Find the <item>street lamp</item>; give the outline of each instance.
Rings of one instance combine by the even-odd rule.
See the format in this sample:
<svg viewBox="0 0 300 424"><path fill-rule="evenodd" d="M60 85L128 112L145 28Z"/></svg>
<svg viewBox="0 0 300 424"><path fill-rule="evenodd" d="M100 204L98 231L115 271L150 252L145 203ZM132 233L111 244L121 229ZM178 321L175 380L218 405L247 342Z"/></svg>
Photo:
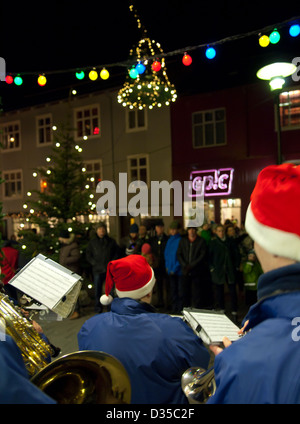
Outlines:
<svg viewBox="0 0 300 424"><path fill-rule="evenodd" d="M285 78L293 74L297 70L296 65L291 63L281 62L276 62L259 69L256 75L259 79L271 81L269 83L271 91L275 91L275 100L277 119L277 126L278 124L277 133L277 163L280 164L282 163L281 145L281 125L280 112L279 95L280 93L275 90L280 90L283 86L285 82Z"/></svg>

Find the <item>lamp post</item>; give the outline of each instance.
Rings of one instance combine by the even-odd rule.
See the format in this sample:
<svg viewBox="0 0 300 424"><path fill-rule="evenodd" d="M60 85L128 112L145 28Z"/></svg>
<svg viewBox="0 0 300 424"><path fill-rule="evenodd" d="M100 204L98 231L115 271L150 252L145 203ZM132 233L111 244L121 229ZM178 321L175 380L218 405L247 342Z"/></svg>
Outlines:
<svg viewBox="0 0 300 424"><path fill-rule="evenodd" d="M281 127L280 108L279 97L280 93L279 90L281 90L285 82L285 78L293 74L297 70L296 65L291 63L281 62L276 62L259 69L256 75L259 79L271 81L269 83L271 91L275 91L275 106L277 121L277 163L282 164L281 141Z"/></svg>

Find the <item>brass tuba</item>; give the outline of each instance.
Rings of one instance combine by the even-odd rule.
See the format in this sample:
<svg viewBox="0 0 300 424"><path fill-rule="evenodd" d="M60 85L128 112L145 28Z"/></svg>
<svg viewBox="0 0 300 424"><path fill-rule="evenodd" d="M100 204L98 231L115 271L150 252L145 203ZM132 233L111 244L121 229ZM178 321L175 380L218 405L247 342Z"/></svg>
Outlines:
<svg viewBox="0 0 300 424"><path fill-rule="evenodd" d="M23 316L19 307L14 305L7 295L0 293L0 319L5 325L5 332L13 338L20 350L27 370L30 376L32 376L42 368L46 366L49 362L49 358L53 353L53 349L41 336L34 328L31 322Z"/></svg>
<svg viewBox="0 0 300 424"><path fill-rule="evenodd" d="M181 381L181 385L182 389L190 404L205 404L211 396L215 393L216 389L216 385L214 372L214 368L207 370L197 367L193 367L188 369L183 373Z"/></svg>
<svg viewBox="0 0 300 424"><path fill-rule="evenodd" d="M131 399L131 386L128 374L122 364L115 358L107 353L96 351L80 351L68 354L49 363L49 358L53 353L52 348L40 335L34 328L31 322L21 314L20 308L14 305L5 294L0 293L0 321L4 321L6 333L13 338L20 350L27 370L32 382L50 397L62 404L129 404Z"/></svg>

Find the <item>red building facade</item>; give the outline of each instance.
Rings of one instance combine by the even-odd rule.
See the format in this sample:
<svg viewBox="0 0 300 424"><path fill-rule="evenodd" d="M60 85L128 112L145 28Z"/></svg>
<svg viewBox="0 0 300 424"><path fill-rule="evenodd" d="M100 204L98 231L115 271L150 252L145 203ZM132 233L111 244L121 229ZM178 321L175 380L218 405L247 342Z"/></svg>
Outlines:
<svg viewBox="0 0 300 424"><path fill-rule="evenodd" d="M300 160L300 89L294 84L283 90L280 94L271 92L267 83L259 82L251 85L235 87L213 92L181 97L172 105L171 114L172 148L172 164L173 180L192 181L190 197L194 198L204 188L205 210L206 220L224 223L226 219L236 219L239 226L244 220L250 197L258 174L263 167L278 163L278 145L281 146L282 161ZM279 95L280 129L278 133L276 96Z"/></svg>

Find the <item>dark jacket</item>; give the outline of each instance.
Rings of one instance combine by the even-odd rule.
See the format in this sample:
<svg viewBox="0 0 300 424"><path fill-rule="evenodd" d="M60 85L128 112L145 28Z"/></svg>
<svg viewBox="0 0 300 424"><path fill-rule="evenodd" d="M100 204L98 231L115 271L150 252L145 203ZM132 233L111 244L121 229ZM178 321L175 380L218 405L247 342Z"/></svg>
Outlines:
<svg viewBox="0 0 300 424"><path fill-rule="evenodd" d="M114 356L123 364L129 375L132 388L131 404L179 404L188 403L181 387L181 377L183 372L192 366L207 368L209 360L209 353L202 343L201 339L197 337L189 326L180 318L170 316L166 314L155 313L154 309L151 305L128 298L115 298L111 305L111 311L94 316L85 322L78 335L78 345L80 350L100 350Z"/></svg>
<svg viewBox="0 0 300 424"><path fill-rule="evenodd" d="M155 273L164 274L165 274L166 270L165 269L165 260L164 253L167 241L168 241L168 236L164 233L159 237L156 235L150 238L148 242L151 246L151 250L156 259L157 264L154 270Z"/></svg>
<svg viewBox="0 0 300 424"><path fill-rule="evenodd" d="M209 244L209 262L212 280L213 283L218 284L223 284L227 281L230 285L231 284L235 283L236 277L236 264L234 263L231 249L230 242L226 238L223 242L219 237L215 237Z"/></svg>
<svg viewBox="0 0 300 424"><path fill-rule="evenodd" d="M107 269L107 265L109 261L117 259L119 256L119 249L116 241L107 235L102 238L100 238L96 235L88 244L86 251L86 258L88 262L92 265L93 273L104 273Z"/></svg>
<svg viewBox="0 0 300 424"><path fill-rule="evenodd" d="M63 266L75 273L79 274L80 272L80 267L79 263L80 259L81 256L79 247L77 243L74 239L74 237L71 237L69 242L67 243L62 244L59 254L59 263Z"/></svg>
<svg viewBox="0 0 300 424"><path fill-rule="evenodd" d="M300 404L300 369L299 365L300 331L300 264L296 263L267 272L259 277L258 284L258 302L251 307L244 321L249 320L246 330L251 330L237 341L227 348L215 358L214 367L217 389L215 395L210 398L208 403L223 404Z"/></svg>
<svg viewBox="0 0 300 424"><path fill-rule="evenodd" d="M207 247L206 243L204 239L198 236L196 238L192 243L190 241L187 235L182 237L179 243L177 253L177 257L181 265L182 271L184 275L190 274L195 275L199 273L203 270L204 263L206 256Z"/></svg>

